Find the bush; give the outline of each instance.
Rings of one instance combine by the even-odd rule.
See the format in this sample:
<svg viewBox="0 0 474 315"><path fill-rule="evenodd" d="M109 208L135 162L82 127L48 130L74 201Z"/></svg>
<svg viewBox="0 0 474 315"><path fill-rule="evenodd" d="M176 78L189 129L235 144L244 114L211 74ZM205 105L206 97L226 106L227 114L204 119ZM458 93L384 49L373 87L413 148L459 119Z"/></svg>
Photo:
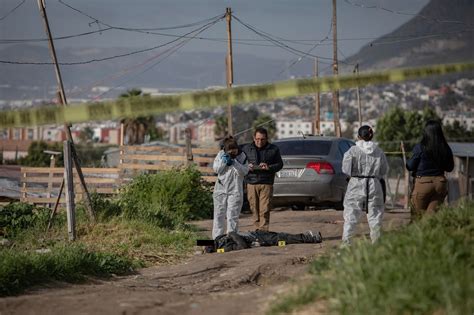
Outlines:
<svg viewBox="0 0 474 315"><path fill-rule="evenodd" d="M131 184L126 187L121 195L119 204L122 207L124 216L130 219L139 219L151 222L163 228L174 229L184 224L186 220L205 218L210 218L212 213L212 194L210 189L202 183L200 172L193 167L186 167L162 172L152 175L141 175L134 179Z"/></svg>
<svg viewBox="0 0 474 315"><path fill-rule="evenodd" d="M0 285L0 296L18 294L28 287L54 280L70 282L75 282L83 280L85 275L96 276L106 276L112 274L123 274L128 272L132 269L133 264L129 259L118 256L114 254L91 252L85 249L85 247L77 244L72 244L65 246L63 245L52 248L51 252L41 254L34 252L30 253L11 250L0 250Z"/></svg>
<svg viewBox="0 0 474 315"><path fill-rule="evenodd" d="M314 302L316 298L326 301L335 313L340 314L472 314L474 310L474 288L473 284L474 274L474 203L454 209L446 208L433 216L411 225L398 232L391 233L383 236L379 243L373 246L365 242L358 242L352 247L336 253L325 259L316 261L313 266L314 280L310 286L302 290L299 294L274 308L273 312L286 312L298 305Z"/></svg>
<svg viewBox="0 0 474 315"><path fill-rule="evenodd" d="M120 216L122 213L122 209L117 201L107 199L99 194L97 193L91 193L90 195L91 199L92 207L99 221L105 221L113 217Z"/></svg>
<svg viewBox="0 0 474 315"><path fill-rule="evenodd" d="M6 236L12 236L16 234L19 230L25 229L39 224L45 227L48 221L49 215L49 209L40 207L36 207L27 203L15 202L16 203L11 203L4 207L0 207L0 228Z"/></svg>

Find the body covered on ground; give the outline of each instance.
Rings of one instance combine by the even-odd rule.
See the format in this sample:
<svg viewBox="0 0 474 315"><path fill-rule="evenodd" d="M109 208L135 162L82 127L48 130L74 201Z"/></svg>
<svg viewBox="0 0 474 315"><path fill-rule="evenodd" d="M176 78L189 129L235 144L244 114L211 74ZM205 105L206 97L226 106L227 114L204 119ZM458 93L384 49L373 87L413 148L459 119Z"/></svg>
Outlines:
<svg viewBox="0 0 474 315"><path fill-rule="evenodd" d="M258 230L251 232L238 232L240 233L231 232L217 237L214 242L215 249L224 249L225 252L235 250L247 249L248 248L260 246L278 246L280 241L285 243L283 244L321 243L323 238L319 232L314 233L309 231L304 233L292 234L281 232L275 232Z"/></svg>

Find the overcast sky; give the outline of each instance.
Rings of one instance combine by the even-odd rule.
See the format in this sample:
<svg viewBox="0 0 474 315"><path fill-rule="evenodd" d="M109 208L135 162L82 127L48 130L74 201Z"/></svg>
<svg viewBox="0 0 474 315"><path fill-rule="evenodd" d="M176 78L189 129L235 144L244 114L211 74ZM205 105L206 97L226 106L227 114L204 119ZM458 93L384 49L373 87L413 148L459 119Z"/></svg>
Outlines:
<svg viewBox="0 0 474 315"><path fill-rule="evenodd" d="M138 28L157 28L170 27L193 23L223 14L226 7L231 7L234 15L249 26L269 34L274 38L293 40L309 40L304 42L281 42L286 45L305 52L313 48L310 54L332 58L332 41L326 41L314 48L312 47L330 33L333 0L140 0L45 0L52 31L55 37L64 36L103 29L105 23L115 27ZM351 55L373 39L392 31L410 19L411 15L397 14L383 9L416 14L429 0L338 0L338 17L339 59ZM0 49L8 44L5 39L18 39L45 38L45 33L36 0L0 0ZM120 47L146 48L164 44L174 39L176 35L182 35L202 26L202 24L186 28L154 31L173 36L145 34L121 30L110 30L91 35L56 41L56 46ZM248 29L234 19L232 23L235 54L246 53L277 58L294 59L295 55L268 42L254 32ZM226 24L223 19L197 36L214 39L194 39L181 48L181 51L226 51ZM62 2L84 13L82 14L61 3ZM375 5L379 8L366 8ZM354 4L366 6L362 8ZM239 44L238 40L246 40Z"/></svg>

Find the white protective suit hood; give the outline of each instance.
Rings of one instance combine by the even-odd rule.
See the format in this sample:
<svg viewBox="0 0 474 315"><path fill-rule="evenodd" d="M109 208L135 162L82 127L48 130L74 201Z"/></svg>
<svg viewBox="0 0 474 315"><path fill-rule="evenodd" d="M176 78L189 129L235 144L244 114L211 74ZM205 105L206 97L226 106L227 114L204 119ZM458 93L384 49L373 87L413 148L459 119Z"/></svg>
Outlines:
<svg viewBox="0 0 474 315"><path fill-rule="evenodd" d="M357 148L358 147L367 154L372 154L374 151L376 147L375 143L371 141L358 140L356 143Z"/></svg>

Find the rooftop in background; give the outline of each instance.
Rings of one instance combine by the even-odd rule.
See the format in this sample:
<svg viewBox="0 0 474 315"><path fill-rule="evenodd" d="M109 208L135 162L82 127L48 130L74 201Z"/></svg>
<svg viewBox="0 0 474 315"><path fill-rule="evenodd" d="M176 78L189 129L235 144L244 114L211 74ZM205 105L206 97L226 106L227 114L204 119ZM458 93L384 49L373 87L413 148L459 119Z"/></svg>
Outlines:
<svg viewBox="0 0 474 315"><path fill-rule="evenodd" d="M471 143L456 143L450 142L449 145L453 151L453 155L460 157L474 157L474 143L470 142Z"/></svg>

